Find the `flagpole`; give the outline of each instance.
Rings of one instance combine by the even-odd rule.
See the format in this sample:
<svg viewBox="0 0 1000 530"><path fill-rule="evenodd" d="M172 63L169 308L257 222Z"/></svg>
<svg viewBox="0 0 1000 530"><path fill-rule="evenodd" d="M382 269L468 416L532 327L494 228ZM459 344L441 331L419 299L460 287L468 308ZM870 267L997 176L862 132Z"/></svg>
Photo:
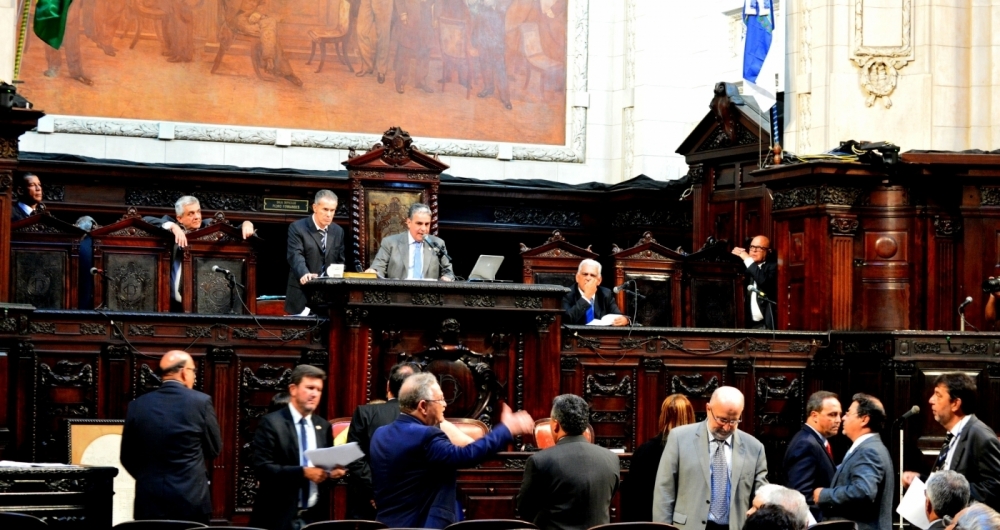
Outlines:
<svg viewBox="0 0 1000 530"><path fill-rule="evenodd" d="M14 70L12 77L12 83L19 83L19 75L26 43L28 22L29 18L30 6L29 0L19 0L21 4L21 26L19 30L16 50Z"/></svg>

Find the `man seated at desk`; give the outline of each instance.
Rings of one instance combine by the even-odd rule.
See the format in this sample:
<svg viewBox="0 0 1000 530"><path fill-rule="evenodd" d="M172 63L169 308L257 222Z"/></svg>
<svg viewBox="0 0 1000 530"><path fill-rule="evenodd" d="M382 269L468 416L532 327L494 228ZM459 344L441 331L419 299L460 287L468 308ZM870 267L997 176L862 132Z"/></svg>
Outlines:
<svg viewBox="0 0 1000 530"><path fill-rule="evenodd" d="M602 266L596 261L587 258L579 264L576 276L577 289L573 289L564 296L563 303L564 316L563 324L578 325L584 325L596 320L601 322L606 317L609 322L603 325L624 326L629 324L628 318L622 315L611 289L600 286L602 279L601 272Z"/></svg>
<svg viewBox="0 0 1000 530"><path fill-rule="evenodd" d="M431 220L431 210L426 204L416 203L410 207L406 221L407 231L384 238L378 251L369 268L364 272L375 272L380 278L395 279L438 279L452 282L455 278L444 242L441 238L429 235Z"/></svg>
<svg viewBox="0 0 1000 530"><path fill-rule="evenodd" d="M171 290L171 311L176 312L183 311L180 282L181 278L181 266L183 259L183 253L182 249L188 246L186 235L189 232L210 226L210 221L202 219L199 199L192 196L182 196L175 203L176 219L166 214L161 218L147 216L143 218L147 223L171 232L175 239L175 244L172 254L171 276L170 280ZM253 224L249 221L244 221L241 227L242 235L245 240L254 234Z"/></svg>

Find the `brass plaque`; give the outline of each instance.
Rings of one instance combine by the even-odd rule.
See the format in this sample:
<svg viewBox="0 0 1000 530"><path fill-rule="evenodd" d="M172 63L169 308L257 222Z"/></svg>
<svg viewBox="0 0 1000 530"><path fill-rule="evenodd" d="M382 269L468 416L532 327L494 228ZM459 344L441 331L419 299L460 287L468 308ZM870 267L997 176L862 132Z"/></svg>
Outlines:
<svg viewBox="0 0 1000 530"><path fill-rule="evenodd" d="M309 200L286 199L274 198L264 198L264 211L296 212L297 213L308 213Z"/></svg>

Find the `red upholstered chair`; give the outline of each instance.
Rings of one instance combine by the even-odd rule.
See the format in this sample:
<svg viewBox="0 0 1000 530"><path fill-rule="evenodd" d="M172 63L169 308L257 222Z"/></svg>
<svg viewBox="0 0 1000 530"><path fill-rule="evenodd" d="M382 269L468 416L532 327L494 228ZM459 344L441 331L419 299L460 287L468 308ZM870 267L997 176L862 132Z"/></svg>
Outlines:
<svg viewBox="0 0 1000 530"><path fill-rule="evenodd" d="M507 530L530 529L537 529L538 527L530 522L514 519L482 519L480 520L467 520L454 523L446 527L446 530Z"/></svg>
<svg viewBox="0 0 1000 530"><path fill-rule="evenodd" d="M543 418L535 421L535 425L533 433L535 445L538 449L544 449L553 446L554 442L551 429L551 418ZM594 443L594 431L592 426L589 424L587 429L583 434L587 441Z"/></svg>
<svg viewBox="0 0 1000 530"><path fill-rule="evenodd" d="M342 417L340 418L336 418L330 421L332 431L332 435L335 441L333 445L341 445L337 442L337 438L343 434L343 438L345 441L340 443L346 443L346 431L350 427L351 417Z"/></svg>
<svg viewBox="0 0 1000 530"><path fill-rule="evenodd" d="M131 521L120 523L114 526L112 530L188 530L205 528L208 526L201 523L187 521L171 520L141 520L139 521Z"/></svg>

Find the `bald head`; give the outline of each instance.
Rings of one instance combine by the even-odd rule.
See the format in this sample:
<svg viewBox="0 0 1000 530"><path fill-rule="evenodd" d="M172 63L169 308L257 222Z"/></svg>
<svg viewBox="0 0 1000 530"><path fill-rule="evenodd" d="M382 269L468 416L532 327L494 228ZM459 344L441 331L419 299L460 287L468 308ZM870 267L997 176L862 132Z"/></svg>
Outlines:
<svg viewBox="0 0 1000 530"><path fill-rule="evenodd" d="M193 388L195 380L194 372L195 366L192 357L186 352L179 350L172 350L164 354L160 361L159 367L163 381L175 380L180 382L189 388Z"/></svg>
<svg viewBox="0 0 1000 530"><path fill-rule="evenodd" d="M758 235L752 239L749 249L749 255L755 263L761 263L767 258L771 247L769 238L762 235Z"/></svg>
<svg viewBox="0 0 1000 530"><path fill-rule="evenodd" d="M723 386L716 389L711 396L710 404L728 407L730 406L735 407L742 411L744 404L744 397L741 391L732 386Z"/></svg>
<svg viewBox="0 0 1000 530"><path fill-rule="evenodd" d="M737 427L741 420L744 406L744 398L741 392L733 387L724 386L714 390L710 402L705 406L708 413L708 426L710 431L716 439L723 440L727 439Z"/></svg>

